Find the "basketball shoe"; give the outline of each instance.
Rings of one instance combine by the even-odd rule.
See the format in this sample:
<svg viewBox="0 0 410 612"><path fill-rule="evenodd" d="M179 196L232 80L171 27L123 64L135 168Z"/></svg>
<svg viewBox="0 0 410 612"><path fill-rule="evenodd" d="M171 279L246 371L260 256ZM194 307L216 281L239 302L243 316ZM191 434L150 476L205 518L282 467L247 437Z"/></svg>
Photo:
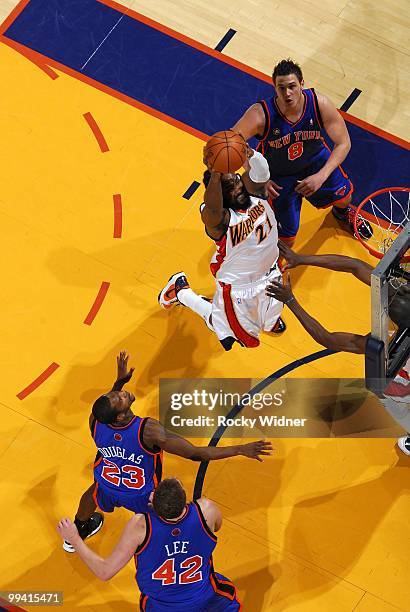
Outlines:
<svg viewBox="0 0 410 612"><path fill-rule="evenodd" d="M190 287L184 272L176 273L170 277L167 283L158 296L158 301L161 306L166 309L170 308L174 305L179 305L180 303L177 297L178 292L182 289L186 289L190 288Z"/></svg>
<svg viewBox="0 0 410 612"><path fill-rule="evenodd" d="M401 451L405 454L409 456L410 456L410 434L407 435L399 438L397 441L398 446Z"/></svg>
<svg viewBox="0 0 410 612"><path fill-rule="evenodd" d="M354 208L349 206L341 212L342 209L338 209L336 206L332 206L332 212L333 216L338 220L346 224L354 236L355 232L354 224L355 212L356 212ZM369 240L373 235L373 231L370 223L359 214L357 217L357 231L360 236L363 240Z"/></svg>
<svg viewBox="0 0 410 612"><path fill-rule="evenodd" d="M92 536L100 530L103 525L104 519L103 515L98 512L94 512L90 518L87 521L83 522L76 520L75 521L79 534L82 540L84 540ZM65 541L63 543L63 548L66 552L73 553L75 552L75 549L69 542Z"/></svg>

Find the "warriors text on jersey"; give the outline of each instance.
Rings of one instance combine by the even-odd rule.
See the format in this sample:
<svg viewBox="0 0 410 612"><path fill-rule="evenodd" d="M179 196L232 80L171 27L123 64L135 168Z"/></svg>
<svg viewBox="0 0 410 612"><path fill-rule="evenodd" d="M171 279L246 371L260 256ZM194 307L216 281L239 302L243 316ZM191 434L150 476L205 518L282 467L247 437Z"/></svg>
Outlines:
<svg viewBox="0 0 410 612"><path fill-rule="evenodd" d="M162 451L158 449L148 449L143 442L143 432L147 419L136 416L126 425L121 427L103 424L95 421L92 430L92 435L98 450L94 468L94 478L98 484L115 492L128 492L138 496L145 495L154 489L161 479L162 463Z"/></svg>
<svg viewBox="0 0 410 612"><path fill-rule="evenodd" d="M258 149L268 161L271 177L276 177L294 175L302 171L322 156L328 158L330 153L323 139L321 131L323 126L317 99L314 89L304 89L302 93L304 97L304 104L301 116L298 121L294 123L290 121L283 115L278 106L276 97L260 101L265 115L265 128Z"/></svg>
<svg viewBox="0 0 410 612"><path fill-rule="evenodd" d="M241 211L229 209L230 216L228 229L222 239L216 242L217 250L211 261L211 271L218 281L238 287L257 282L268 272L275 263L279 255L278 246L278 236L276 219L269 203L265 200L251 196L251 205L247 210Z"/></svg>

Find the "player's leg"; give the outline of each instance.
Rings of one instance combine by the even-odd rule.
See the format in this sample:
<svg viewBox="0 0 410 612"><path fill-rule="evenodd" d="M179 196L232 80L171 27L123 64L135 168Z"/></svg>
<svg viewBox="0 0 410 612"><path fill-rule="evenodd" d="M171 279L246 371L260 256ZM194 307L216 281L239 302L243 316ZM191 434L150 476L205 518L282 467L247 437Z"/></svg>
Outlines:
<svg viewBox="0 0 410 612"><path fill-rule="evenodd" d="M283 333L286 329L286 325L281 316L283 309L283 304L277 300L266 295L266 291L264 290L258 294L258 307L260 326L261 330L277 334ZM279 270L269 277L269 280L279 281L282 276Z"/></svg>
<svg viewBox="0 0 410 612"><path fill-rule="evenodd" d="M74 522L78 530L80 536L83 540L90 537L99 531L103 525L104 519L103 515L99 512L96 512L97 502L101 509L105 509L101 507L105 504L101 501L102 505L100 507L96 491L97 486L95 482L82 494L77 512L75 516ZM63 548L68 552L76 552L69 542L63 541ZM107 512L111 510L103 510Z"/></svg>
<svg viewBox="0 0 410 612"><path fill-rule="evenodd" d="M212 326L210 322L212 307L211 301L203 296L197 294L191 289L184 273L180 272L171 276L167 283L158 296L158 302L163 308L168 309L175 305L181 304L189 308L198 314L204 320L208 327L212 330Z"/></svg>
<svg viewBox="0 0 410 612"><path fill-rule="evenodd" d="M349 178L344 172L342 168L338 166L331 174L319 190L306 199L317 208L326 208L332 206L332 213L335 218L346 226L352 234L354 231L354 225L355 209L351 206L352 200L353 186ZM357 222L357 229L361 237L366 240L372 237L372 232L371 225L363 218L359 215Z"/></svg>
<svg viewBox="0 0 410 612"><path fill-rule="evenodd" d="M300 226L300 218L302 201L302 197L294 191L296 184L296 177L281 177L273 179L278 182L282 187L279 197L274 200L270 201L273 210L278 224L278 233L279 239L286 243L290 248L293 246Z"/></svg>
<svg viewBox="0 0 410 612"><path fill-rule="evenodd" d="M214 330L225 350L230 350L236 340L240 345L249 348L253 348L259 346L260 342L258 337L260 329L258 318L257 299L240 297L235 292L229 284L219 283L217 287L212 304L212 323Z"/></svg>

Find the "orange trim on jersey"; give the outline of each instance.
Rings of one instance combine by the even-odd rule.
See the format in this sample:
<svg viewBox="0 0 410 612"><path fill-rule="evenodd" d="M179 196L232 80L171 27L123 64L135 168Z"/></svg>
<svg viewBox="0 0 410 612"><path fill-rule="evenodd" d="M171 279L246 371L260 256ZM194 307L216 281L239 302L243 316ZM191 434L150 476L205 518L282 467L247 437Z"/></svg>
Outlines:
<svg viewBox="0 0 410 612"><path fill-rule="evenodd" d="M163 452L161 450L161 452L155 455L154 458L154 472L153 476L154 488L158 488L157 487L159 483L160 479L158 476L157 472L161 469L161 475L162 473Z"/></svg>
<svg viewBox="0 0 410 612"><path fill-rule="evenodd" d="M344 178L350 180L348 175L347 174L343 169L341 165L338 166L338 167ZM332 150L328 145L325 140L322 140L322 142L324 146L329 152L331 154L332 154ZM351 184L353 187L352 183Z"/></svg>
<svg viewBox="0 0 410 612"><path fill-rule="evenodd" d="M149 513L146 513L146 517L148 518L149 527L149 531L148 536L146 534L146 540L143 547L134 554L134 558L136 564L137 563L136 559L138 556L140 554L145 550L151 539L152 533L152 526L151 519Z"/></svg>
<svg viewBox="0 0 410 612"><path fill-rule="evenodd" d="M148 599L148 597L147 595L143 595L141 600L140 603L140 607L143 612L145 612L146 608L146 604Z"/></svg>
<svg viewBox="0 0 410 612"><path fill-rule="evenodd" d="M122 430L127 428L131 426L137 417L135 414L134 416L130 422L125 425L121 426L115 426L108 424L106 425L109 427L114 430Z"/></svg>
<svg viewBox="0 0 410 612"><path fill-rule="evenodd" d="M234 601L236 598L236 588L234 584L229 581L223 581L218 579L214 574L212 569L211 568L210 577L211 585L216 593L224 597L225 597L231 601ZM234 591L234 594L232 595L226 592L219 589L218 588L217 584L216 580L217 581L222 584L223 583L227 584L233 587Z"/></svg>
<svg viewBox="0 0 410 612"><path fill-rule="evenodd" d="M94 491L92 497L96 506L98 506L97 495L98 487L98 483L96 480Z"/></svg>
<svg viewBox="0 0 410 612"><path fill-rule="evenodd" d="M227 238L226 233L220 241L215 241L217 248L216 258L216 262L211 262L210 267L211 272L215 277L226 257L226 246Z"/></svg>
<svg viewBox="0 0 410 612"><path fill-rule="evenodd" d="M204 523L205 517L202 517L200 509L198 509L198 502L194 502L194 505L200 520L201 525L203 529L207 535L212 541L217 542L217 536L213 534L211 534L211 531L208 525L204 525Z"/></svg>
<svg viewBox="0 0 410 612"><path fill-rule="evenodd" d="M306 94L303 89L302 91L304 98L304 105L302 113L300 117L297 121L293 122L288 119L287 118L281 111L276 101L277 97L273 98L274 103L276 108L278 112L282 118L284 120L290 125L293 127L295 126L303 119L306 112L307 106L307 94Z"/></svg>
<svg viewBox="0 0 410 612"><path fill-rule="evenodd" d="M249 348L254 348L259 346L260 342L258 338L256 338L247 332L241 325L236 315L231 297L231 285L222 283L221 282L223 290L223 296L225 312L229 325L238 341L246 347Z"/></svg>
<svg viewBox="0 0 410 612"><path fill-rule="evenodd" d="M265 118L267 119L267 123L265 126L264 132L262 138L260 139L260 143L264 142L266 139L268 135L270 128L270 115L269 110L267 104L265 100L261 100L260 102L264 109Z"/></svg>
<svg viewBox="0 0 410 612"><path fill-rule="evenodd" d="M309 88L312 93L314 111L316 118L317 122L321 129L325 129L324 128L319 107L319 102L318 102L316 93L313 88Z"/></svg>
<svg viewBox="0 0 410 612"><path fill-rule="evenodd" d="M102 455L96 462L94 462L93 466L94 470L102 461L103 459Z"/></svg>
<svg viewBox="0 0 410 612"><path fill-rule="evenodd" d="M96 431L98 421L99 420L95 419L92 435L93 439L95 439Z"/></svg>

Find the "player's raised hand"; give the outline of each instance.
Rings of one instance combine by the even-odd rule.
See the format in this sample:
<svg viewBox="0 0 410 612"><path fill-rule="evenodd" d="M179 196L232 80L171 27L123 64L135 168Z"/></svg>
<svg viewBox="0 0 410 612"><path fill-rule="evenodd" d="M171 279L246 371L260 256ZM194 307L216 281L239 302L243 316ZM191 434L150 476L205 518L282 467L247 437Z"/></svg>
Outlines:
<svg viewBox="0 0 410 612"><path fill-rule="evenodd" d="M272 199L276 199L280 194L280 190L284 189L283 188L272 180L268 180L267 186L268 196L272 198Z"/></svg>
<svg viewBox="0 0 410 612"><path fill-rule="evenodd" d="M128 362L129 356L125 351L121 351L117 358L117 380L121 380L124 384L130 380L134 371L134 368L130 368L128 371Z"/></svg>
<svg viewBox="0 0 410 612"><path fill-rule="evenodd" d="M64 518L60 520L57 526L57 530L60 535L62 539L68 541L71 545L79 536L78 530L75 524L68 518Z"/></svg>
<svg viewBox="0 0 410 612"><path fill-rule="evenodd" d="M282 266L282 270L285 270L297 267L299 265L302 263L301 259L302 259L300 255L292 250L283 240L279 240L278 244L280 256L285 259L287 263Z"/></svg>
<svg viewBox="0 0 410 612"><path fill-rule="evenodd" d="M307 177L301 181L297 181L297 185L295 191L303 196L308 197L312 195L323 185L324 179L320 173L317 173Z"/></svg>
<svg viewBox="0 0 410 612"><path fill-rule="evenodd" d="M273 450L271 443L264 440L258 440L260 441L245 444L240 446L240 454L249 458L255 459L261 462L263 461L262 456L268 456L272 454Z"/></svg>
<svg viewBox="0 0 410 612"><path fill-rule="evenodd" d="M270 284L266 288L266 293L269 297L273 297L279 301L285 304L294 300L295 299L292 290L289 273L288 272L286 283L284 283L272 280Z"/></svg>

